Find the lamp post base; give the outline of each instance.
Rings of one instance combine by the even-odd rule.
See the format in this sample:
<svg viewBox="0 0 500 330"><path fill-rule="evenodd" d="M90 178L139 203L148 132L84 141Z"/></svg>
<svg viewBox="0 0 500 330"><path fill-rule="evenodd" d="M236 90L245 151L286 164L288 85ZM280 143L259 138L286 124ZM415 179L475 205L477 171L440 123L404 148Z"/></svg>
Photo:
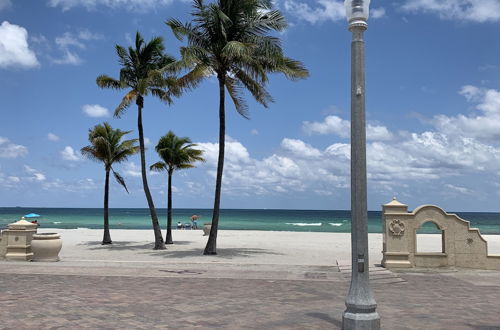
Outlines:
<svg viewBox="0 0 500 330"><path fill-rule="evenodd" d="M380 317L377 312L365 313L360 313L344 312L342 322L342 330L380 330Z"/></svg>

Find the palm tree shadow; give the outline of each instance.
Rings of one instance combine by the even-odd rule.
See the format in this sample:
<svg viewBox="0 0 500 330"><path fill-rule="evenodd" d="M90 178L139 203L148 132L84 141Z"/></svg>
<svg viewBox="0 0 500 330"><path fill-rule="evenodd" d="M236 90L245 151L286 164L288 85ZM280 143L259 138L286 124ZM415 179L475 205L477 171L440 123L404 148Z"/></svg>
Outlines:
<svg viewBox="0 0 500 330"><path fill-rule="evenodd" d="M155 247L153 242L144 244L139 244L133 241L113 241L113 243L108 245L102 245L100 241L88 241L90 242L85 242L78 245L88 246L90 250L108 250L112 251L113 250L117 251L124 250L131 250L129 251L138 250L151 250ZM193 242L187 241L174 241L174 245L188 245ZM167 245L167 250L168 247L173 245Z"/></svg>
<svg viewBox="0 0 500 330"><path fill-rule="evenodd" d="M114 241L113 244L107 245L101 245L101 241L90 241L79 244L88 247L89 250L98 251L140 251L142 255L147 255L161 257L168 259L198 257L203 255L203 249L192 248L190 249L175 250L171 247L178 246L185 246L193 243L190 241L174 241L174 245L167 245L167 250L154 250L154 242L144 244L132 241ZM262 255L284 255L281 253L277 253L269 250L258 248L217 248L218 254L214 256L207 256L207 258L223 260L229 260L242 257L247 258Z"/></svg>
<svg viewBox="0 0 500 330"><path fill-rule="evenodd" d="M273 252L270 250L255 248L218 248L217 251L218 251L217 255L207 256L206 257L212 260L215 258L225 260L230 260L236 258L247 257L245 258L253 257L259 255L282 255L284 254ZM197 257L203 255L203 249L177 250L166 250L157 251L153 251L145 252L150 255L157 256L161 256L165 258L172 259L176 258Z"/></svg>

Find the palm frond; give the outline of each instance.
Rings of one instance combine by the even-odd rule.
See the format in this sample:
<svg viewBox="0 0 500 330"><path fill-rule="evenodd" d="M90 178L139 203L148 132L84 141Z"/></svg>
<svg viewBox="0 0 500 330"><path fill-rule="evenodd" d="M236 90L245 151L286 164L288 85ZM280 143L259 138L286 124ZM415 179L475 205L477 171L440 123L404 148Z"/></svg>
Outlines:
<svg viewBox="0 0 500 330"><path fill-rule="evenodd" d="M140 147L134 144L138 142L138 139L133 139L131 140L127 140L116 146L116 150L113 155L112 160L111 158L112 163L120 163L125 161L131 156L140 152Z"/></svg>
<svg viewBox="0 0 500 330"><path fill-rule="evenodd" d="M96 84L101 88L108 88L120 90L126 87L120 81L110 77L106 75L101 75L96 78Z"/></svg>
<svg viewBox="0 0 500 330"><path fill-rule="evenodd" d="M272 33L282 31L287 27L286 19L280 11L273 8L273 0L221 0L213 1L207 4L200 0L195 0L193 4L192 19L190 23L183 23L179 20L171 19L166 22L176 37L180 39L187 38L188 46L181 49L182 58L178 66L183 65L191 70L178 81L184 87L195 87L202 79L205 72L217 73L218 77L226 77L225 86L231 97L237 111L248 118L248 109L243 97L243 90L247 89L258 102L267 107L273 100L266 88L269 73L282 73L287 79L296 80L308 77L309 73L302 63L285 56L279 38Z"/></svg>
<svg viewBox="0 0 500 330"><path fill-rule="evenodd" d="M180 47L180 51L182 58L183 63L187 66L191 66L199 64L208 64L209 60L210 54L207 50L201 47L195 46L190 46L186 47Z"/></svg>
<svg viewBox="0 0 500 330"><path fill-rule="evenodd" d="M139 32L139 31L136 32L135 45L135 49L139 51L140 50L141 50L143 43L144 45L144 40Z"/></svg>
<svg viewBox="0 0 500 330"><path fill-rule="evenodd" d="M177 166L176 165L176 169L180 170L183 169L195 168L195 166L191 164L181 164Z"/></svg>
<svg viewBox="0 0 500 330"><path fill-rule="evenodd" d="M162 89L158 88L151 88L150 91L152 95L157 97L158 98L163 102L169 105L172 103L172 100L170 96L170 93L167 92Z"/></svg>
<svg viewBox="0 0 500 330"><path fill-rule="evenodd" d="M158 172L164 171L169 167L163 162L157 162L150 166L150 170Z"/></svg>
<svg viewBox="0 0 500 330"><path fill-rule="evenodd" d="M183 40L184 36L188 35L190 31L189 25L184 25L183 23L176 19L170 19L165 22L165 23L172 31L174 35L179 41Z"/></svg>
<svg viewBox="0 0 500 330"><path fill-rule="evenodd" d="M204 161L203 154L203 150L195 149L197 145L192 143L188 137L178 137L170 130L166 135L162 136L155 148L162 161L156 163L151 166L151 170L163 170L172 171L176 169L190 168L195 167L191 164L198 161Z"/></svg>
<svg viewBox="0 0 500 330"><path fill-rule="evenodd" d="M121 66L119 74L119 80L114 79L104 75L99 76L96 81L100 87L105 88L123 89L129 87L130 89L115 110L114 116L119 117L124 113L126 109L133 101L150 94L154 96L159 97L162 101L171 104L171 96L180 96L182 90L177 84L177 79L176 75L179 70L176 59L172 56L165 53L165 49L162 37L154 37L146 43L138 30L135 37L135 42L133 46L125 47L118 45L114 46Z"/></svg>
<svg viewBox="0 0 500 330"><path fill-rule="evenodd" d="M235 75L240 82L250 91L256 101L263 105L264 107L268 107L268 103L273 102L273 99L269 93L265 89L263 86L253 79L242 70L235 71Z"/></svg>
<svg viewBox="0 0 500 330"><path fill-rule="evenodd" d="M241 42L237 41L230 41L222 48L221 55L228 59L233 59L239 61L246 61L251 62L254 49L254 45Z"/></svg>
<svg viewBox="0 0 500 330"><path fill-rule="evenodd" d="M130 133L130 131L123 131L119 129L113 129L107 122L97 125L89 130L88 139L91 144L81 149L81 153L85 157L93 160L102 162L106 168L110 168L113 163L118 163L126 160L129 156L139 152L139 146L136 145L138 139L133 139L122 141L123 136Z"/></svg>
<svg viewBox="0 0 500 330"><path fill-rule="evenodd" d="M250 18L248 22L249 28L249 32L254 34L261 35L269 32L274 30L280 32L286 29L287 23L285 18L280 11L276 10L264 10L259 12L255 15Z"/></svg>
<svg viewBox="0 0 500 330"><path fill-rule="evenodd" d="M86 158L95 161L100 161L100 158L96 150L91 146L86 146L82 148L81 147L80 153Z"/></svg>
<svg viewBox="0 0 500 330"><path fill-rule="evenodd" d="M138 94L135 90L131 90L124 96L121 102L115 110L114 113L114 117L120 118L121 116L129 105L135 100Z"/></svg>
<svg viewBox="0 0 500 330"><path fill-rule="evenodd" d="M116 180L120 185L122 185L127 192L128 194L129 192L126 185L124 178L118 173L111 168L111 169Z"/></svg>
<svg viewBox="0 0 500 330"><path fill-rule="evenodd" d="M230 77L226 77L226 88L233 102L238 113L240 113L244 118L249 119L248 110L248 106L246 102L242 96L241 84L237 80Z"/></svg>
<svg viewBox="0 0 500 330"><path fill-rule="evenodd" d="M203 0L193 0L193 7L196 9L200 11L203 10L204 5L203 4Z"/></svg>
<svg viewBox="0 0 500 330"><path fill-rule="evenodd" d="M309 72L301 62L285 57L283 57L282 61L279 62L274 71L283 73L288 79L293 80L297 80L306 78L309 76Z"/></svg>
<svg viewBox="0 0 500 330"><path fill-rule="evenodd" d="M122 66L126 67L131 65L131 59L127 49L122 46L118 45L115 45L115 49L117 54L119 58L119 62Z"/></svg>
<svg viewBox="0 0 500 330"><path fill-rule="evenodd" d="M192 89L198 86L200 82L211 75L212 73L209 67L203 64L198 64L190 71L183 76L179 78L177 83L180 88L187 89Z"/></svg>

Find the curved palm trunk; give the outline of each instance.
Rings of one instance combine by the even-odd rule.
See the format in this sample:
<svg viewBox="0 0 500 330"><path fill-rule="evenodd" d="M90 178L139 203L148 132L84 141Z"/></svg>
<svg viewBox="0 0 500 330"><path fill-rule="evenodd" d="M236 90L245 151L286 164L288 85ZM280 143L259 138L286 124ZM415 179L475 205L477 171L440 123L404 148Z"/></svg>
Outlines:
<svg viewBox="0 0 500 330"><path fill-rule="evenodd" d="M167 229L166 240L166 244L173 244L172 237L172 232L171 228L172 226L172 191L171 187L172 181L172 172L170 169L168 172L168 201L167 222Z"/></svg>
<svg viewBox="0 0 500 330"><path fill-rule="evenodd" d="M110 236L109 225L109 209L108 205L109 199L109 179L110 169L106 169L105 185L104 192L104 232L103 236L102 245L111 244L112 244L112 241Z"/></svg>
<svg viewBox="0 0 500 330"><path fill-rule="evenodd" d="M152 222L155 237L155 241L154 250L165 249L165 246L162 235L161 230L152 197L149 188L147 180L146 172L145 151L144 139L142 121L142 116L143 100L142 96L138 96L137 100L138 112L138 127L140 148L141 164L141 170L143 185L144 190L151 216Z"/></svg>
<svg viewBox="0 0 500 330"><path fill-rule="evenodd" d="M224 162L225 140L225 92L224 88L225 84L225 76L220 75L218 76L219 84L220 99L219 110L219 149L216 182L214 206L210 234L204 251L204 255L216 255L216 246L220 208L221 188Z"/></svg>

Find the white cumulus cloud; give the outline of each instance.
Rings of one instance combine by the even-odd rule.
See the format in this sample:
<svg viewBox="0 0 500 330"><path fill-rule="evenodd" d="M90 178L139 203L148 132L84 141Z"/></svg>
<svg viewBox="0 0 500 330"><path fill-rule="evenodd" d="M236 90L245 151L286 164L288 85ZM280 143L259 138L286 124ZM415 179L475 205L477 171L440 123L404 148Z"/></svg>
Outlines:
<svg viewBox="0 0 500 330"><path fill-rule="evenodd" d="M446 187L453 190L463 194L468 194L470 193L469 189L468 189L464 187L454 185L450 184L446 184Z"/></svg>
<svg viewBox="0 0 500 330"><path fill-rule="evenodd" d="M28 41L28 33L26 29L20 26L4 21L0 26L0 68L32 68L40 65L34 52L29 48Z"/></svg>
<svg viewBox="0 0 500 330"><path fill-rule="evenodd" d="M0 136L0 158L14 158L21 157L25 156L28 152L28 148L22 145L15 144L9 142L9 139Z"/></svg>
<svg viewBox="0 0 500 330"><path fill-rule="evenodd" d="M386 10L383 8L375 8L370 10L370 16L375 19L381 18L385 16L386 14Z"/></svg>
<svg viewBox="0 0 500 330"><path fill-rule="evenodd" d="M342 138L350 138L350 121L346 120L334 115L326 116L323 122L311 122L307 121L303 122L303 130L308 134L318 134L322 135L331 134L336 135ZM368 124L366 128L366 135L368 140L375 140L384 141L393 139L393 134L384 126Z"/></svg>
<svg viewBox="0 0 500 330"><path fill-rule="evenodd" d="M104 37L103 35L98 33L94 33L87 29L83 29L78 32L78 36L80 39L85 41L98 40L104 39Z"/></svg>
<svg viewBox="0 0 500 330"><path fill-rule="evenodd" d="M30 167L31 166L25 165L24 166L25 172L29 174L31 176L26 179L29 181L44 181L46 180L46 176L41 172L40 171Z"/></svg>
<svg viewBox="0 0 500 330"><path fill-rule="evenodd" d="M309 3L293 0L285 0L283 3L284 9L298 18L313 24L328 20L337 21L345 18L345 9L343 3L337 1L325 0L317 0L315 4L311 6Z"/></svg>
<svg viewBox="0 0 500 330"><path fill-rule="evenodd" d="M63 160L72 161L80 161L81 159L79 156L71 146L67 146L61 151L60 152L61 157Z"/></svg>
<svg viewBox="0 0 500 330"><path fill-rule="evenodd" d="M55 7L60 7L64 11L66 11L76 7L83 7L89 10L93 10L101 6L111 8L124 8L130 11L144 11L171 4L174 0L49 0L48 2L50 6Z"/></svg>
<svg viewBox="0 0 500 330"><path fill-rule="evenodd" d="M335 0L316 0L312 1L290 0L282 0L276 2L278 6L284 9L283 10L301 20L314 24L326 21L334 21L345 20L345 7L343 1ZM385 16L385 8L376 8L371 10L370 16L375 19Z"/></svg>
<svg viewBox="0 0 500 330"><path fill-rule="evenodd" d="M500 174L500 148L495 143L500 142L500 119L496 119L500 111L500 92L494 90L465 85L460 92L470 102L474 102L479 116L466 116L461 114L451 117L442 115L436 116L432 122L435 129L422 132L399 133L396 138L385 126L367 124L367 166L370 189L391 194L396 191L405 191L409 194L410 187L422 187L421 182L435 182L435 188L429 189L435 194L444 194L451 191L456 193L467 194L472 192L461 181L488 177L497 178ZM231 155L232 151L226 151L226 157L224 177L224 188L226 193L243 194L282 194L306 192L318 195L329 195L337 190L349 187L350 159L350 143L335 143L321 150L299 139L284 138L281 142L281 148L275 153L262 159L253 158L243 144L239 141L231 140L235 154ZM303 129L309 134L334 134L348 139L349 122L337 116L327 116L323 122L303 122ZM206 151L208 174L214 177L217 158L217 144L200 143ZM444 190L437 189L444 186Z"/></svg>
<svg viewBox="0 0 500 330"><path fill-rule="evenodd" d="M15 176L10 176L6 179L9 181L14 183L18 183L22 180L19 177Z"/></svg>
<svg viewBox="0 0 500 330"><path fill-rule="evenodd" d="M323 122L313 122L305 121L303 124L303 128L306 133L311 134L334 134L339 136L343 138L348 138L350 135L350 122L339 117L334 115L330 115L325 118Z"/></svg>
<svg viewBox="0 0 500 330"><path fill-rule="evenodd" d="M104 38L103 35L89 31L88 29L84 29L79 31L78 33L66 32L62 35L55 38L55 43L57 47L62 54L59 58L52 59L53 63L57 64L78 65L82 64L83 61L77 52L83 50L87 48L87 43L94 40L100 40Z"/></svg>
<svg viewBox="0 0 500 330"><path fill-rule="evenodd" d="M55 40L56 45L57 45L62 48L67 48L71 46L78 47L76 48L84 49L85 45L80 41L78 37L69 32L65 32L62 36L56 37Z"/></svg>
<svg viewBox="0 0 500 330"><path fill-rule="evenodd" d="M388 127L383 126L368 124L366 128L366 136L367 140L371 140L386 141L390 140L393 138L393 134L386 128Z"/></svg>
<svg viewBox="0 0 500 330"><path fill-rule="evenodd" d="M426 12L438 15L440 18L447 19L451 19L478 22L495 22L500 21L500 0L406 0L401 7L404 11L413 12Z"/></svg>
<svg viewBox="0 0 500 330"><path fill-rule="evenodd" d="M124 172L126 176L139 177L141 176L141 169L139 165L137 165L133 162L129 162L125 164L125 168Z"/></svg>
<svg viewBox="0 0 500 330"><path fill-rule="evenodd" d="M246 163L250 161L250 156L247 149L240 142L235 140L228 136L226 136L225 151L225 159L229 161L232 164L237 164ZM203 158L204 157L208 163L213 164L217 164L219 147L217 143L202 142L197 144L199 149L204 150Z"/></svg>
<svg viewBox="0 0 500 330"><path fill-rule="evenodd" d="M293 154L299 157L313 158L321 156L321 152L317 149L312 147L311 145L307 144L300 140L294 139L284 138L281 143L282 148L289 151Z"/></svg>
<svg viewBox="0 0 500 330"><path fill-rule="evenodd" d="M54 134L50 132L49 132L47 136L48 140L52 141L56 142L54 141L59 141L60 139L60 137L55 134Z"/></svg>
<svg viewBox="0 0 500 330"><path fill-rule="evenodd" d="M245 146L240 142L229 138L225 154L223 188L225 193L237 195L253 195L284 194L308 191L325 191L346 186L346 176L348 165L341 175L339 168L345 166L339 162L331 161L331 157L320 157L327 153L321 151L300 140L285 138L281 141L281 147L278 152L262 159L257 159L252 157ZM205 151L204 156L208 161L197 166L206 169L208 175L215 178L215 169L217 165L218 144L203 142L197 145Z"/></svg>
<svg viewBox="0 0 500 330"><path fill-rule="evenodd" d="M469 115L459 114L455 116L437 115L433 118L432 122L438 130L448 135L455 136L459 135L473 138L485 141L500 141L500 91L493 89L480 88L475 86L467 85L462 88L460 92L468 101L476 104L475 108L479 112Z"/></svg>
<svg viewBox="0 0 500 330"><path fill-rule="evenodd" d="M83 106L82 105L82 109L83 113L90 117L94 117L96 118L103 117L107 117L110 115L108 109L100 105L96 104L87 104Z"/></svg>

